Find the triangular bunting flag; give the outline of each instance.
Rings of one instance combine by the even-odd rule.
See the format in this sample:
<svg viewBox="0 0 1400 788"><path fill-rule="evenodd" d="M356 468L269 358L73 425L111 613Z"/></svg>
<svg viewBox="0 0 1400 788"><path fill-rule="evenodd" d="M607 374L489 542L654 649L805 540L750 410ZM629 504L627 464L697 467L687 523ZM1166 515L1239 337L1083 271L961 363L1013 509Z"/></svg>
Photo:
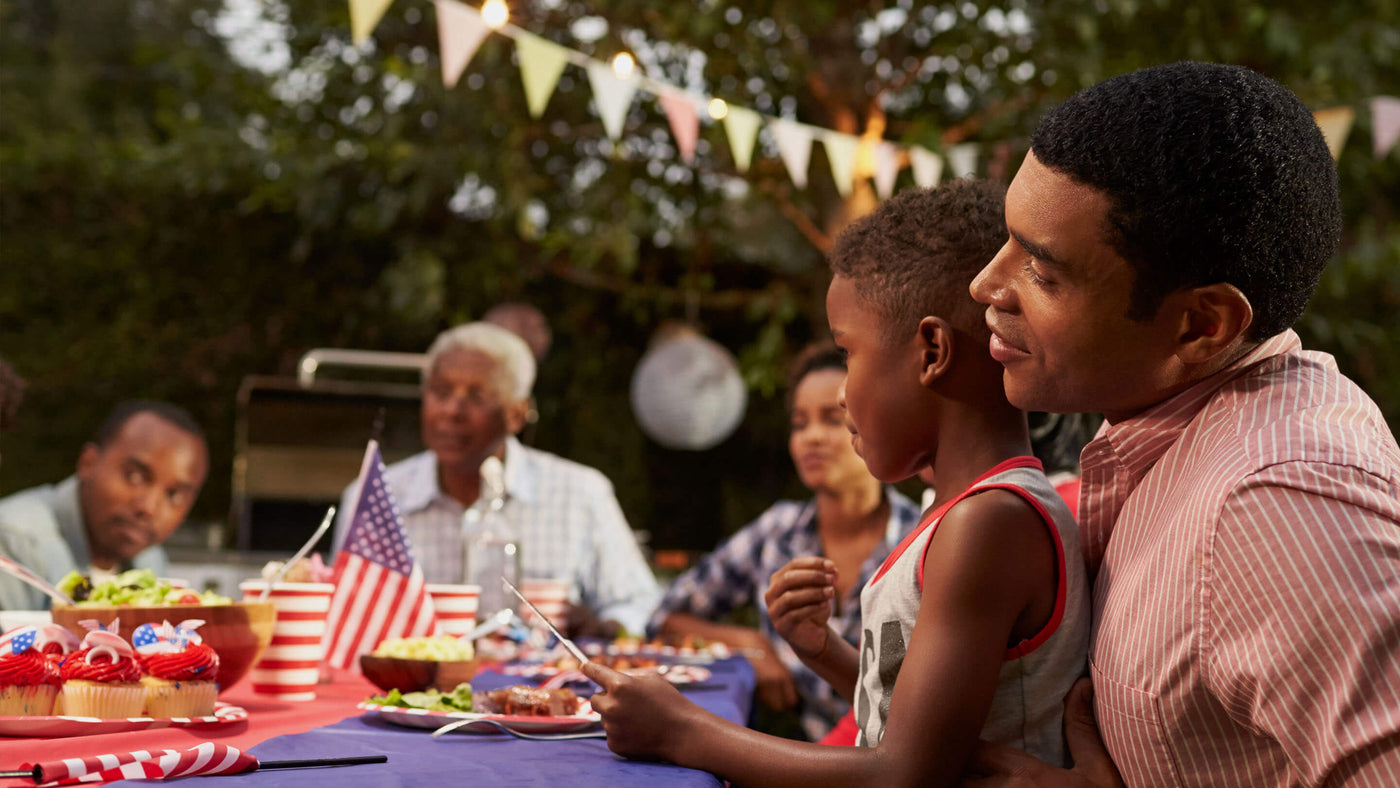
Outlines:
<svg viewBox="0 0 1400 788"><path fill-rule="evenodd" d="M1385 96L1372 97L1370 104L1372 119L1373 149L1376 157L1382 157L1388 154L1400 137L1400 98Z"/></svg>
<svg viewBox="0 0 1400 788"><path fill-rule="evenodd" d="M922 147L914 147L910 149L911 166L916 184L923 188L929 188L937 186L940 182L943 166L943 160L938 155Z"/></svg>
<svg viewBox="0 0 1400 788"><path fill-rule="evenodd" d="M794 184L800 188L805 188L808 181L808 172L813 134L812 127L792 121L774 118L770 123L782 159Z"/></svg>
<svg viewBox="0 0 1400 788"><path fill-rule="evenodd" d="M609 64L591 59L587 65L587 74L593 93L596 108L609 139L616 140L621 136L626 116L638 87L638 79L634 74L621 78Z"/></svg>
<svg viewBox="0 0 1400 788"><path fill-rule="evenodd" d="M435 0L440 43L440 60L443 84L449 88L455 86L464 69L490 31L478 10L455 0Z"/></svg>
<svg viewBox="0 0 1400 788"><path fill-rule="evenodd" d="M1330 152L1335 161L1338 158L1345 144L1355 117L1355 110L1350 107L1336 107L1318 111L1314 113L1315 120L1321 129Z"/></svg>
<svg viewBox="0 0 1400 788"><path fill-rule="evenodd" d="M899 169L899 164L897 150L895 145L884 140L875 145L873 150L874 166L874 178L877 194L881 200L889 199L893 194Z"/></svg>
<svg viewBox="0 0 1400 788"><path fill-rule="evenodd" d="M694 97L677 90L663 89L657 95L657 100L666 116L679 150L681 158L687 165L693 161L699 132L699 117Z"/></svg>
<svg viewBox="0 0 1400 788"><path fill-rule="evenodd" d="M761 116L752 110L742 107L730 105L723 119L724 126L736 167L741 172L746 172L751 164L752 154L761 122Z"/></svg>
<svg viewBox="0 0 1400 788"><path fill-rule="evenodd" d="M978 147L977 143L965 143L950 147L947 152L948 164L954 178L974 178L976 173Z"/></svg>
<svg viewBox="0 0 1400 788"><path fill-rule="evenodd" d="M517 31L516 36L517 52L530 115L537 118L542 114L556 86L568 59L568 49L526 31Z"/></svg>
<svg viewBox="0 0 1400 788"><path fill-rule="evenodd" d="M349 0L349 8L353 43L358 46L367 40L388 8L394 0Z"/></svg>
<svg viewBox="0 0 1400 788"><path fill-rule="evenodd" d="M853 135L828 130L823 136L823 142L831 170L838 191L843 197L850 194L854 184L854 170L860 139Z"/></svg>

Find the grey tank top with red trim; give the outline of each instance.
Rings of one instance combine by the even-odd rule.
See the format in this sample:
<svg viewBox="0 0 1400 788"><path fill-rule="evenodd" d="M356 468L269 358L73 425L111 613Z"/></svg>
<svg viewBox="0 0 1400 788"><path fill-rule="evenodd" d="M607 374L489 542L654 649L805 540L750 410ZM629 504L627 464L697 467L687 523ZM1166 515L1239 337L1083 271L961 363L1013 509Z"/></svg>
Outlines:
<svg viewBox="0 0 1400 788"><path fill-rule="evenodd" d="M1038 636L1005 653L994 697L980 737L1026 751L1051 764L1068 765L1062 727L1064 698L1073 682L1084 673L1090 628L1090 602L1075 520L1037 464L1017 465L1027 457L1001 463L959 496L957 500L990 487L1011 489L1040 510L1056 543L1059 557L1057 620L1054 616ZM875 746L883 737L897 679L923 598L919 575L926 549L937 528L938 520L921 525L905 548L865 588L861 595L862 632L860 640L860 665L855 708L859 746Z"/></svg>

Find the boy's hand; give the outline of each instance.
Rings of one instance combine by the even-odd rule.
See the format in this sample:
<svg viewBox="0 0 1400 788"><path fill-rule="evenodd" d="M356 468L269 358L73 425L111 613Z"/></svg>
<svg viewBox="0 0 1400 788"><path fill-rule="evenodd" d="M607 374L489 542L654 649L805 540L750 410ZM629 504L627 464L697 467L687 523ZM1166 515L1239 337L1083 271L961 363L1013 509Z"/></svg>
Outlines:
<svg viewBox="0 0 1400 788"><path fill-rule="evenodd" d="M687 713L697 708L683 697L676 688L659 675L630 676L590 661L581 666L581 671L603 688L602 692L594 694L590 700L592 707L602 718L609 748L615 753L630 758L648 760L671 760L670 749L683 735Z"/></svg>
<svg viewBox="0 0 1400 788"><path fill-rule="evenodd" d="M960 785L964 788L1122 788L1123 782L1111 760L1098 732L1093 710L1092 681L1087 677L1077 680L1067 697L1064 719L1065 734L1074 766L1069 770L1053 767L1018 749L984 741L980 742L969 761L967 770Z"/></svg>
<svg viewBox="0 0 1400 788"><path fill-rule="evenodd" d="M772 575L765 599L769 616L778 632L791 646L798 656L807 659L817 658L825 651L830 630L828 626L832 601L835 595L836 568L834 562L820 557L801 557L793 560Z"/></svg>

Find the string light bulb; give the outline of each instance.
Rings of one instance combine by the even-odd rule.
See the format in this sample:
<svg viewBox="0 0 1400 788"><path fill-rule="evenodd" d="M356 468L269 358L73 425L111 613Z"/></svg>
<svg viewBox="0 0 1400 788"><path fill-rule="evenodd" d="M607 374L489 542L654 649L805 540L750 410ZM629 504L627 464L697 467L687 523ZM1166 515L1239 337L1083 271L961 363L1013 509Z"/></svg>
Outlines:
<svg viewBox="0 0 1400 788"><path fill-rule="evenodd" d="M484 22L492 29L499 29L505 25L509 18L509 8L504 0L486 0L481 9L481 14Z"/></svg>
<svg viewBox="0 0 1400 788"><path fill-rule="evenodd" d="M625 78L631 76L635 68L635 59L626 51L617 53L612 59L611 64L612 68L618 77Z"/></svg>
<svg viewBox="0 0 1400 788"><path fill-rule="evenodd" d="M713 98L709 101L707 109L709 116L716 121L724 119L728 113L728 107L726 102L719 98Z"/></svg>

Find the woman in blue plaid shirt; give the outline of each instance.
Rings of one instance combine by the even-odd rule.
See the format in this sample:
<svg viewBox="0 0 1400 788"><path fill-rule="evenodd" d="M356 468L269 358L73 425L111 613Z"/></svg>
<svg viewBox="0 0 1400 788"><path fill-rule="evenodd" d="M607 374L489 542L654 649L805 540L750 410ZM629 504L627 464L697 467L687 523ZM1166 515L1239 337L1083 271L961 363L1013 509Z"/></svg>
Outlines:
<svg viewBox="0 0 1400 788"><path fill-rule="evenodd" d="M804 502L781 500L678 578L667 591L649 626L650 633L674 637L694 635L764 654L752 659L758 679L757 695L763 704L781 711L799 705L803 730L813 740L822 737L846 711L849 705L798 659L774 630L762 599L771 574L798 556L820 555L837 562L839 579L831 624L853 645L859 642L860 590L895 545L916 525L920 512L916 504L872 477L853 449L837 394L845 377L844 357L834 345L827 343L811 346L797 358L789 379L790 451L801 480L816 496ZM759 608L760 630L719 622L731 611L752 603Z"/></svg>

